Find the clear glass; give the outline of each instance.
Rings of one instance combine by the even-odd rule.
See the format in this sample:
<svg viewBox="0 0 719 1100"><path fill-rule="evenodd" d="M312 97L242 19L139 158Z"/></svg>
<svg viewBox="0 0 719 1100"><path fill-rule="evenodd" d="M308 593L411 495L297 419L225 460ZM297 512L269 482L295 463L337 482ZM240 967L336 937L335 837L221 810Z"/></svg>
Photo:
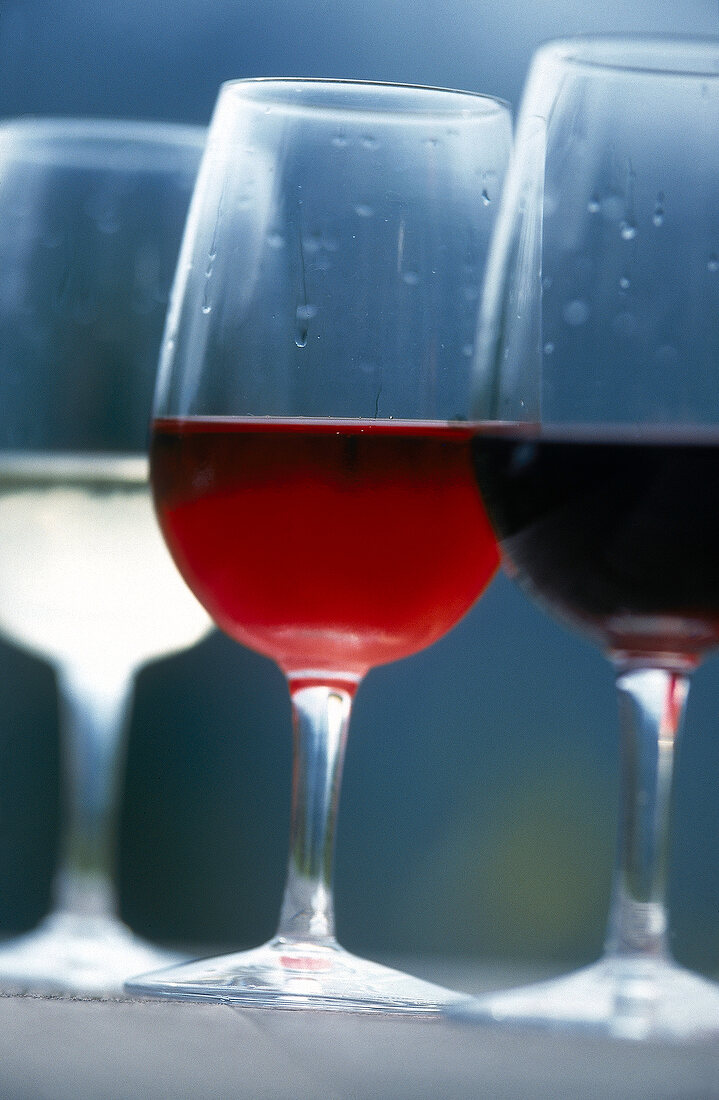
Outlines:
<svg viewBox="0 0 719 1100"><path fill-rule="evenodd" d="M368 668L429 646L461 617L485 587L498 564L496 542L473 483L468 428L468 379L479 289L512 137L507 105L479 95L425 88L328 81L262 80L229 83L221 91L190 211L168 318L158 382L151 476L163 532L186 579L221 627L239 641L275 659L287 675L293 705L295 754L288 878L277 935L258 949L185 966L129 983L131 991L268 1006L433 1014L450 995L447 991L351 955L336 941L332 897L332 854L343 755L353 694Z"/></svg>
<svg viewBox="0 0 719 1100"><path fill-rule="evenodd" d="M212 628L209 618L179 577L155 524L148 478L147 435L166 304L188 205L206 135L205 129L158 124L59 119L10 121L0 125L0 478L0 630L5 638L50 662L56 671L60 701L64 813L52 911L37 929L0 947L0 983L4 988L97 993L119 992L126 977L170 957L131 933L119 919L114 881L115 829L124 763L124 735L131 706L134 675L144 663L194 644Z"/></svg>
<svg viewBox="0 0 719 1100"><path fill-rule="evenodd" d="M516 153L496 231L481 314L475 372L476 472L509 569L534 599L599 645L616 668L620 716L622 785L617 855L605 956L594 965L554 982L486 997L464 1008L470 1018L594 1030L637 1039L706 1037L719 1034L719 987L679 967L671 958L665 892L673 758L692 670L719 640L719 548L715 519L719 468L719 147L710 139L719 124L719 45L714 41L605 38L560 42L541 49L531 67L518 122Z"/></svg>

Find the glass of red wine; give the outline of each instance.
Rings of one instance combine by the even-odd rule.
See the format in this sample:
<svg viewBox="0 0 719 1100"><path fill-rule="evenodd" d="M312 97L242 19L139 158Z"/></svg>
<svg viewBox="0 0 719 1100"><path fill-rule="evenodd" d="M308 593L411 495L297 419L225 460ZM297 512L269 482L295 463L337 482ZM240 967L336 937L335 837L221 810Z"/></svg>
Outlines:
<svg viewBox="0 0 719 1100"><path fill-rule="evenodd" d="M475 1019L580 1027L636 1038L690 1038L719 1034L719 987L677 965L672 958L665 895L673 757L692 671L719 640L719 146L708 138L719 125L719 44L715 41L592 38L551 44L539 50L529 73L518 124L516 148L490 257L478 331L474 398L476 474L509 571L537 602L600 646L616 669L621 729L621 798L617 854L605 954L600 962L558 980L485 998L466 1010Z"/></svg>
<svg viewBox="0 0 719 1100"><path fill-rule="evenodd" d="M344 748L352 699L367 670L427 647L454 626L484 589L498 565L498 548L472 478L468 398L477 299L512 136L508 106L487 96L425 88L338 81L268 79L231 82L221 90L188 219L161 356L151 451L151 477L160 524L179 569L218 625L237 641L275 660L286 675L292 700L295 751L288 879L276 937L259 949L183 966L129 983L131 991L270 1006L432 1014L448 995L445 990L348 954L336 942L331 882L333 840Z"/></svg>

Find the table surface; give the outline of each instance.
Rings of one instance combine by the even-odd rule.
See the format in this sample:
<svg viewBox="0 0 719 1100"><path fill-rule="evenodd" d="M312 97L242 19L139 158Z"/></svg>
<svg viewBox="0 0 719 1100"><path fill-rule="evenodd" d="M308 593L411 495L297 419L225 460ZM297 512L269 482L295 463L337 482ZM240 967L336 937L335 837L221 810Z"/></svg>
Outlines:
<svg viewBox="0 0 719 1100"><path fill-rule="evenodd" d="M719 1043L676 1045L651 1044L453 1024L446 1021L352 1015L328 1012L259 1010L192 1002L25 996L0 996L0 1097L4 1100L190 1100L286 1100L397 1100L486 1098L490 1100L565 1100L625 1098L629 1100L719 1100ZM539 972L458 961L416 960L404 962L405 968L458 990L477 991L533 979Z"/></svg>

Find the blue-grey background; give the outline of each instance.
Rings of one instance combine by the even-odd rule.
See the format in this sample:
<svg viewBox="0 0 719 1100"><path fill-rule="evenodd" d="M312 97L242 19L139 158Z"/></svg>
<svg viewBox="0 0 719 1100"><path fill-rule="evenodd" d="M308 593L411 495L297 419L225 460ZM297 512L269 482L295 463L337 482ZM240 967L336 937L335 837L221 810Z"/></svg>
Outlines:
<svg viewBox="0 0 719 1100"><path fill-rule="evenodd" d="M615 706L611 671L591 646L548 620L501 576L463 623L432 650L370 674L357 696L337 838L336 904L339 935L346 946L369 954L426 952L577 961L594 957L601 947L614 843L618 781ZM540 41L570 33L623 30L719 34L718 0L421 0L51 0L0 0L0 116L68 114L207 122L221 80L250 75L335 76L441 84L496 93L517 105L530 56ZM133 717L121 831L120 876L123 915L136 929L156 938L202 944L250 944L271 935L279 903L286 856L290 770L289 705L280 673L269 663L217 635L190 653L157 664L141 674ZM0 931L31 927L46 908L57 826L57 718L52 675L43 664L7 646L0 646ZM680 756L670 897L677 957L705 971L719 969L719 663L713 659L696 674Z"/></svg>

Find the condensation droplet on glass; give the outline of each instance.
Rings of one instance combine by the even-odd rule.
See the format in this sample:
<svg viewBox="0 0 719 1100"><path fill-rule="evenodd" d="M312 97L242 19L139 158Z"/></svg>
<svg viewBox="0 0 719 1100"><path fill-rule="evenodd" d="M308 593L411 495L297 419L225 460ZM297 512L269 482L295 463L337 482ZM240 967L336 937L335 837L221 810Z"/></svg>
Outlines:
<svg viewBox="0 0 719 1100"><path fill-rule="evenodd" d="M331 144L337 148L345 148L349 143L348 139L344 133L337 133L331 140Z"/></svg>
<svg viewBox="0 0 719 1100"><path fill-rule="evenodd" d="M488 192L486 188L483 188L481 195L482 201L485 206L490 205L491 199Z"/></svg>
<svg viewBox="0 0 719 1100"><path fill-rule="evenodd" d="M716 273L719 269L719 255L716 253L712 253L709 258L707 264L707 269L712 273Z"/></svg>
<svg viewBox="0 0 719 1100"><path fill-rule="evenodd" d="M620 223L620 230L622 239L626 241L634 240L637 234L637 226L632 220L625 220Z"/></svg>
<svg viewBox="0 0 719 1100"><path fill-rule="evenodd" d="M576 327L582 325L587 321L590 312L587 303L580 299L574 299L566 304L563 311L564 320L569 326Z"/></svg>
<svg viewBox="0 0 719 1100"><path fill-rule="evenodd" d="M587 209L589 213L594 214L599 213L601 206L601 202L599 197L597 194L593 194L590 199L587 205Z"/></svg>
<svg viewBox="0 0 719 1100"><path fill-rule="evenodd" d="M622 276L619 280L619 287L625 291L629 289L630 285L630 279L626 276Z"/></svg>
<svg viewBox="0 0 719 1100"><path fill-rule="evenodd" d="M267 243L269 247L275 250L279 250L285 246L285 239L279 232L270 232L267 236Z"/></svg>
<svg viewBox="0 0 719 1100"><path fill-rule="evenodd" d="M430 137L425 140L425 145L430 148L436 148L439 143L439 139L436 137Z"/></svg>
<svg viewBox="0 0 719 1100"><path fill-rule="evenodd" d="M549 341L544 344L544 354L548 356L553 354L555 347L554 342Z"/></svg>
<svg viewBox="0 0 719 1100"><path fill-rule="evenodd" d="M406 285L411 286L416 286L419 284L420 280L418 273L411 271L405 271L402 276L403 281Z"/></svg>
<svg viewBox="0 0 719 1100"><path fill-rule="evenodd" d="M658 192L656 202L652 218L653 225L656 227L660 227L663 225L665 216L664 201L665 197L663 192Z"/></svg>
<svg viewBox="0 0 719 1100"><path fill-rule="evenodd" d="M379 147L380 143L373 135L366 134L361 137L361 143L363 147L369 150L375 150Z"/></svg>
<svg viewBox="0 0 719 1100"><path fill-rule="evenodd" d="M365 218L369 218L373 216L374 212L373 208L369 205L365 203L357 203L354 208L355 213L360 217Z"/></svg>
<svg viewBox="0 0 719 1100"><path fill-rule="evenodd" d="M202 309L202 313L206 315L210 314L212 310L212 306L209 304L203 304Z"/></svg>

